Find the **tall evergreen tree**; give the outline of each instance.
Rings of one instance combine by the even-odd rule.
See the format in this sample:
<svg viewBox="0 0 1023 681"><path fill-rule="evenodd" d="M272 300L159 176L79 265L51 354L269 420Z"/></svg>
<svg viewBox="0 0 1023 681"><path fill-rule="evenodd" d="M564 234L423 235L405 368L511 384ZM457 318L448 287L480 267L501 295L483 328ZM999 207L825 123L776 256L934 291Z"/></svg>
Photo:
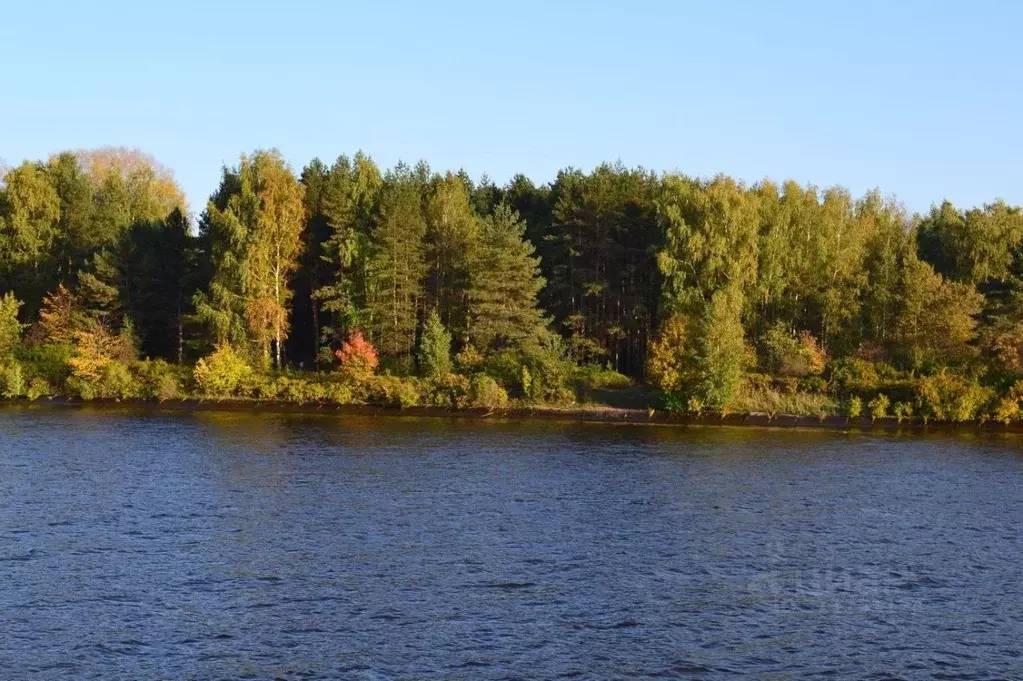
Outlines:
<svg viewBox="0 0 1023 681"><path fill-rule="evenodd" d="M322 321L322 302L315 297L315 291L328 282L330 265L324 255L324 243L329 237L329 227L324 211L325 188L330 170L319 158L314 158L301 172L300 181L303 186L304 225L301 237L302 249L298 268L293 279L294 294L292 306L292 332L289 336L288 356L301 362L318 357L320 346L320 328Z"/></svg>
<svg viewBox="0 0 1023 681"><path fill-rule="evenodd" d="M400 164L385 176L381 195L380 216L372 236L371 251L368 264L369 290L366 313L367 325L372 332L374 341L387 355L411 357L414 348L420 308L423 302L426 268L424 258L424 240L427 228L422 199L425 177L421 170Z"/></svg>
<svg viewBox="0 0 1023 681"><path fill-rule="evenodd" d="M545 282L540 275L540 261L534 254L534 248L524 237L525 225L511 208L502 203L482 224L482 232L478 251L469 264L469 317L468 336L473 345L483 350L502 345L519 343L535 335L544 325L543 316L537 305L537 297Z"/></svg>
<svg viewBox="0 0 1023 681"><path fill-rule="evenodd" d="M659 184L656 178L642 169L628 169L619 164L603 164L588 175L571 168L560 173L549 193L530 191L531 183L518 177L507 190L509 203L522 211L531 224L527 233L538 248L547 285L540 299L568 335L573 355L580 361L611 360L616 368L638 374L642 369L645 346L656 322L661 278L654 257L662 242L654 205ZM536 219L528 216L550 203L549 217Z"/></svg>
<svg viewBox="0 0 1023 681"><path fill-rule="evenodd" d="M327 229L327 237L321 244L321 261L326 266L322 280L314 291L314 299L329 316L328 324L322 325L320 344L329 350L347 336L350 330L363 326L366 322L364 313L368 300L367 260L370 255L370 239L377 219L383 179L378 168L371 158L360 152L351 159L342 155L330 169L323 188L322 213Z"/></svg>
<svg viewBox="0 0 1023 681"><path fill-rule="evenodd" d="M219 188L211 197L200 219L198 244L199 258L198 276L200 285L193 302L198 319L206 328L208 345L226 344L241 349L247 349L248 338L244 313L245 292L243 274L248 228L241 218L243 190L239 170L224 167ZM252 204L250 195L245 203ZM243 212L252 213L250 207Z"/></svg>
<svg viewBox="0 0 1023 681"><path fill-rule="evenodd" d="M86 306L110 328L126 320L130 321L144 355L183 362L186 344L185 327L191 313L191 301L196 285L193 273L193 246L187 217L178 209L174 209L164 220L138 221L122 235L118 243L97 253L90 269L80 274L79 291Z"/></svg>

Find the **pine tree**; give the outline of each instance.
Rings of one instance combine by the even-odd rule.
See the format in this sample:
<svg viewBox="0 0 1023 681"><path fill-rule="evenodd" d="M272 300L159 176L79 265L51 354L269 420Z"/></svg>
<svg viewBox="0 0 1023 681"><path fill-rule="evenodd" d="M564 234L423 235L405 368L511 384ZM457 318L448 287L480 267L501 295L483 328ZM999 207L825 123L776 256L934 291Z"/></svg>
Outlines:
<svg viewBox="0 0 1023 681"><path fill-rule="evenodd" d="M426 376L432 378L448 374L452 371L451 350L452 336L444 326L436 310L431 310L423 329L419 349L418 357L420 370Z"/></svg>
<svg viewBox="0 0 1023 681"><path fill-rule="evenodd" d="M372 330L374 343L385 353L395 357L411 355L414 349L419 307L423 301L424 255L424 239L426 232L426 223L422 208L422 173L400 163L385 179L381 197L380 218L372 237L371 254L368 264L369 292L366 310L368 328Z"/></svg>
<svg viewBox="0 0 1023 681"><path fill-rule="evenodd" d="M238 170L224 167L219 189L210 198L199 222L199 268L200 288L193 301L197 318L208 330L206 345L210 347L230 346L241 350L248 342L244 313L244 288L242 276L248 228L239 216L242 196L242 184Z"/></svg>
<svg viewBox="0 0 1023 681"><path fill-rule="evenodd" d="M545 325L545 320L537 305L537 297L545 282L540 275L540 261L534 254L534 247L524 238L525 226L513 210L503 203L484 221L478 254L470 263L469 314L469 338L476 347L485 350L504 344L514 345L536 335Z"/></svg>
<svg viewBox="0 0 1023 681"><path fill-rule="evenodd" d="M345 337L349 329L359 327L365 323L364 315L367 297L367 260L370 254L369 242L379 203L383 179L378 168L371 158L359 152L351 159L342 155L325 175L321 192L321 216L326 229L326 237L319 246L323 274L313 292L314 302L314 319L325 335L316 342L328 345L338 343ZM318 307L330 316L322 326L318 319Z"/></svg>

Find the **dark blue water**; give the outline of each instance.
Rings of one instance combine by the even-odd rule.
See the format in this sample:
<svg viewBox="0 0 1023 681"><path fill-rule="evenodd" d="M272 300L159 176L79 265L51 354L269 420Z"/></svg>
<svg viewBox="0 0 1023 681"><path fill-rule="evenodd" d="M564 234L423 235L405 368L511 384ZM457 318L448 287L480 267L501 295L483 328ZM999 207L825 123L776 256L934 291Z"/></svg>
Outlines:
<svg viewBox="0 0 1023 681"><path fill-rule="evenodd" d="M1020 530L1023 520L1023 441L1010 437L905 437L731 429L677 429L431 420L233 414L167 415L75 410L0 410L0 677L100 679L329 678L355 679L754 678L980 679L1023 678L1023 593Z"/></svg>

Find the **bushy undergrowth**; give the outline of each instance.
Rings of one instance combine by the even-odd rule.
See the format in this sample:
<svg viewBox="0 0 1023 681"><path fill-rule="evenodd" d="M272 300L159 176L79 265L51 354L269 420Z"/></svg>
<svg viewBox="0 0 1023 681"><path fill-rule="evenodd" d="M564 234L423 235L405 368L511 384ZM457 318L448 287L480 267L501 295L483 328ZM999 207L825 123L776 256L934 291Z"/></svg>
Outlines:
<svg viewBox="0 0 1023 681"><path fill-rule="evenodd" d="M915 420L919 422L982 422L991 420L1006 424L1023 420L1023 380L999 387L983 383L984 376L968 370L958 371L942 370L931 375L914 375L882 362L874 362L859 358L847 358L832 363L826 375L782 376L754 373L746 374L742 388L720 412L763 413L771 416L782 414L808 416L846 416L850 421L892 419L901 424ZM665 409L681 413L698 414L707 411L704 403L695 396L677 392L664 395Z"/></svg>
<svg viewBox="0 0 1023 681"><path fill-rule="evenodd" d="M545 339L527 351L500 350L485 356L468 346L449 362L433 359L423 376L378 361L375 349L362 337L354 333L338 353L337 369L327 372L268 371L239 351L223 344L188 368L159 360L136 360L124 338L105 336L80 337L76 342L14 346L0 360L0 397L36 399L60 395L85 399L126 399L164 400L186 398L328 404L362 404L406 408L419 406L449 409L502 409L518 404L557 406L581 401L600 404L602 396L644 389L625 376L600 365L578 366L568 359L559 339ZM883 362L854 357L832 361L822 373L816 373L825 355L817 355L811 338L797 344L783 337L773 341L789 375L747 373L732 399L722 405L709 404L698 395L680 390L663 394L663 408L682 413L761 413L770 415L845 416L851 421L893 419L899 423L945 421L951 422L994 421L1007 424L1023 420L1023 380L994 379L967 366L957 371L945 369L930 375L915 375Z"/></svg>
<svg viewBox="0 0 1023 681"><path fill-rule="evenodd" d="M30 348L20 347L0 362L0 398L10 399L64 396L82 399L134 399L157 400L182 399L277 401L290 403L361 404L398 407L428 406L449 409L498 409L510 406L509 392L498 378L479 370L467 375L451 371L427 377L374 372L378 366L375 350L360 335L353 335L338 354L340 369L330 372L261 371L244 354L222 344L190 367L175 365L162 360L122 360L100 350L64 345L43 345ZM527 359L504 358L506 366L515 369L499 374L524 398L542 391L556 393L542 367L536 370L540 379L523 388L520 371L528 373ZM468 353L456 366L484 368L484 361ZM532 359L528 366L539 366Z"/></svg>
<svg viewBox="0 0 1023 681"><path fill-rule="evenodd" d="M217 348L212 354L199 360L194 367L193 376L194 384L198 394L207 397L222 398L238 397L255 371L241 355L228 346L224 345Z"/></svg>

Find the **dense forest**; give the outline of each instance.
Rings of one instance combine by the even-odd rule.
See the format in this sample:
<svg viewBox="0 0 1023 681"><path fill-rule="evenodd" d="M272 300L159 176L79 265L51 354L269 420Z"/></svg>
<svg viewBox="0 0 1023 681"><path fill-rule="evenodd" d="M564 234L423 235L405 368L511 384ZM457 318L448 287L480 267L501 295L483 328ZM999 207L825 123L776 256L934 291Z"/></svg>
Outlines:
<svg viewBox="0 0 1023 681"><path fill-rule="evenodd" d="M608 164L588 173L568 168L542 186L519 174L504 186L420 164L381 169L367 155L342 156L329 165L315 158L297 175L277 151L255 151L227 169L195 221L170 172L139 151L102 149L62 153L0 171L0 387L3 397L164 398L187 396L499 407L511 401L553 405L626 395L651 407L693 412L757 411L954 420L1016 420L1023 395L1023 212L1001 201L969 209L942 202L923 215L910 215L897 201L874 191L856 199L847 190L765 181L750 186L725 176L704 179Z"/></svg>

